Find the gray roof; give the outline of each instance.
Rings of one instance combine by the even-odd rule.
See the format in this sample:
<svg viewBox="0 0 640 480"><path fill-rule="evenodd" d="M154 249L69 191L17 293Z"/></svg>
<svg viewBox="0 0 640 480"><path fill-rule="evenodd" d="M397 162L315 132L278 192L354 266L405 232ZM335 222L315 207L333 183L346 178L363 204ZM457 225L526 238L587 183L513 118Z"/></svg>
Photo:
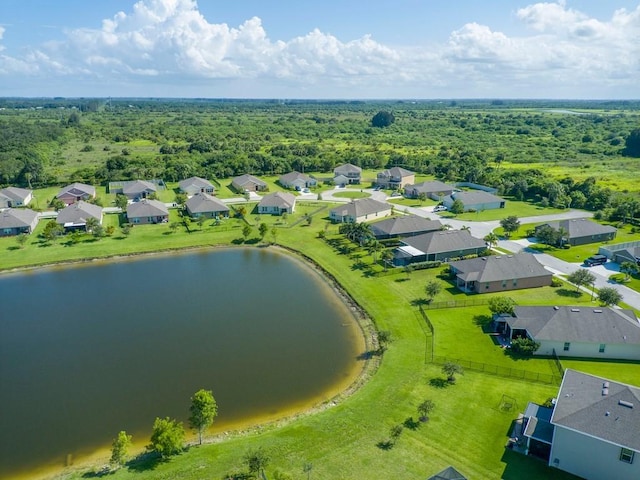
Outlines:
<svg viewBox="0 0 640 480"><path fill-rule="evenodd" d="M414 175L415 173L406 169L399 167L394 167L385 170L381 172L376 175L380 177L393 178L402 178L408 176Z"/></svg>
<svg viewBox="0 0 640 480"><path fill-rule="evenodd" d="M640 391L638 387L631 386L573 370L566 369L551 421L553 424L586 434L614 444L635 450L640 452Z"/></svg>
<svg viewBox="0 0 640 480"><path fill-rule="evenodd" d="M124 182L122 186L122 190L123 194L127 195L131 195L144 192L149 190L154 192L157 191L157 186L153 183L148 181L142 180L136 180Z"/></svg>
<svg viewBox="0 0 640 480"><path fill-rule="evenodd" d="M220 200L204 192L198 192L189 199L185 204L190 213L222 212L229 212L229 207Z"/></svg>
<svg viewBox="0 0 640 480"><path fill-rule="evenodd" d="M349 163L347 163L334 168L334 174L336 175L343 174L345 175L349 173L361 173L362 169L359 167Z"/></svg>
<svg viewBox="0 0 640 480"><path fill-rule="evenodd" d="M552 273L544 268L538 261L534 255L530 253L520 253L513 255L501 255L482 257L456 261L450 263L451 267L455 269L459 278L466 281L492 282L495 281L546 276L551 279Z"/></svg>
<svg viewBox="0 0 640 480"><path fill-rule="evenodd" d="M211 182L206 179L195 176L183 180L179 182L179 188L184 191L193 186L199 189L211 189L215 188Z"/></svg>
<svg viewBox="0 0 640 480"><path fill-rule="evenodd" d="M375 200L371 198L363 198L334 208L329 213L334 213L340 216L350 216L356 218L392 209L388 203Z"/></svg>
<svg viewBox="0 0 640 480"><path fill-rule="evenodd" d="M460 200L465 205L472 205L476 204L489 203L502 202L505 200L488 192L478 190L472 191L465 191L455 192L450 195L452 200Z"/></svg>
<svg viewBox="0 0 640 480"><path fill-rule="evenodd" d="M156 200L144 199L139 202L130 203L127 207L127 217L132 218L142 217L165 216L169 214L168 210L165 204Z"/></svg>
<svg viewBox="0 0 640 480"><path fill-rule="evenodd" d="M294 181L299 179L305 181L303 182L307 182L311 180L312 179L308 176L302 173L295 171L279 176L279 182L282 183L288 184Z"/></svg>
<svg viewBox="0 0 640 480"><path fill-rule="evenodd" d="M440 192L445 192L454 191L456 187L444 183L439 181L427 181L411 185L408 185L404 188L407 189L415 190L418 192L427 194L432 193L436 194Z"/></svg>
<svg viewBox="0 0 640 480"><path fill-rule="evenodd" d="M260 207L268 207L289 208L293 208L295 204L296 198L293 194L286 192L276 192L264 196L261 200L258 205Z"/></svg>
<svg viewBox="0 0 640 480"><path fill-rule="evenodd" d="M76 182L62 188L57 195L57 199L67 193L69 193L75 196L81 196L86 195L95 196L97 190L93 186L77 182Z"/></svg>
<svg viewBox="0 0 640 480"><path fill-rule="evenodd" d="M627 261L636 262L640 259L640 246L636 246L634 247L630 247L625 249L613 251L614 255L620 257L623 261Z"/></svg>
<svg viewBox="0 0 640 480"><path fill-rule="evenodd" d="M428 480L468 480L464 476L453 467L451 465L442 471L428 478Z"/></svg>
<svg viewBox="0 0 640 480"><path fill-rule="evenodd" d="M370 225L375 236L381 236L385 235L394 236L404 236L419 233L423 233L433 231L439 231L443 224L438 220L432 220L414 215L407 215L383 220Z"/></svg>
<svg viewBox="0 0 640 480"><path fill-rule="evenodd" d="M415 248L422 252L431 254L440 253L453 252L475 248L487 247L484 241L474 237L467 231L463 230L447 230L428 233L412 237L408 237L402 240L403 243Z"/></svg>
<svg viewBox="0 0 640 480"><path fill-rule="evenodd" d="M238 187L242 187L247 184L250 183L265 187L267 184L260 179L250 174L243 174L232 179L232 184Z"/></svg>
<svg viewBox="0 0 640 480"><path fill-rule="evenodd" d="M598 235L610 233L614 233L618 230L615 227L604 225L592 221L586 218L582 218L578 219L570 219L545 223L557 231L561 227L568 233L567 238L571 239L574 238L579 238L587 236Z"/></svg>
<svg viewBox="0 0 640 480"><path fill-rule="evenodd" d="M554 427L550 422L553 411L553 409L529 402L525 411L524 416L528 420L525 427L524 435L550 444L552 443Z"/></svg>
<svg viewBox="0 0 640 480"><path fill-rule="evenodd" d="M94 218L101 222L103 212L102 207L81 200L72 204L59 211L56 220L57 223L63 225L82 225L86 223L89 218Z"/></svg>
<svg viewBox="0 0 640 480"><path fill-rule="evenodd" d="M31 226L36 218L38 217L38 213L30 209L18 208L20 209L6 209L0 212L0 229L9 228L11 229L16 228L22 228Z"/></svg>
<svg viewBox="0 0 640 480"><path fill-rule="evenodd" d="M633 312L629 310L607 308L595 308L588 306L573 307L569 306L519 306L514 309L514 317L506 317L507 323L514 329L525 329L535 340L547 340L567 342L582 342L612 344L631 344L640 345L640 323Z"/></svg>
<svg viewBox="0 0 640 480"><path fill-rule="evenodd" d="M0 190L0 196L4 196L12 200L17 200L23 202L27 197L33 193L33 191L28 189L24 189L16 187L7 187Z"/></svg>

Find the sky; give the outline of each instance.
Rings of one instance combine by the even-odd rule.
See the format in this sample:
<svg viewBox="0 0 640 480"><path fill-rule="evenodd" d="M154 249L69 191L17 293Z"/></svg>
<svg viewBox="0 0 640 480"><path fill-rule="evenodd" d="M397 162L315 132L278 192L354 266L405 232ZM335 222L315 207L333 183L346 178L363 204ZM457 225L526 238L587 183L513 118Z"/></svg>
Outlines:
<svg viewBox="0 0 640 480"><path fill-rule="evenodd" d="M137 0L0 0L0 96L53 97L148 97L362 99L542 98L547 99L640 99L640 0L563 0L539 2L528 0Z"/></svg>

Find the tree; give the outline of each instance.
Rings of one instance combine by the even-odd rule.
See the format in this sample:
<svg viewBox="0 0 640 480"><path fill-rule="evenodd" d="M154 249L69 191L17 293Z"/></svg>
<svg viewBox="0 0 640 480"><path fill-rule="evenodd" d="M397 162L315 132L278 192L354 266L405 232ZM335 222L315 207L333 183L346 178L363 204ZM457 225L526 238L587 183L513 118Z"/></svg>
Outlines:
<svg viewBox="0 0 640 480"><path fill-rule="evenodd" d="M243 218L246 214L247 210L245 206L241 205L235 208L236 216L240 218Z"/></svg>
<svg viewBox="0 0 640 480"><path fill-rule="evenodd" d="M436 280L433 280L428 282L425 287L425 292L430 303L432 301L434 297L438 295L441 291L442 287L441 283Z"/></svg>
<svg viewBox="0 0 640 480"><path fill-rule="evenodd" d="M488 244L489 248L491 248L496 245L499 240L499 238L495 233L491 232L484 237L483 240Z"/></svg>
<svg viewBox="0 0 640 480"><path fill-rule="evenodd" d="M260 475L264 477L264 470L270 461L270 457L265 453L261 447L251 450L246 453L244 458L250 473L252 476L256 477Z"/></svg>
<svg viewBox="0 0 640 480"><path fill-rule="evenodd" d="M515 303L512 298L501 296L489 298L489 308L492 313L497 315L504 314L508 314L512 315L514 310Z"/></svg>
<svg viewBox="0 0 640 480"><path fill-rule="evenodd" d="M579 291L580 287L592 284L595 282L595 277L592 273L585 269L581 268L568 275L567 280L571 283L575 284L577 287L576 291Z"/></svg>
<svg viewBox="0 0 640 480"><path fill-rule="evenodd" d="M252 228L247 224L245 224L242 230L242 234L245 242L246 242L248 238L251 234L252 232Z"/></svg>
<svg viewBox="0 0 640 480"><path fill-rule="evenodd" d="M93 236L98 239L102 238L107 235L106 234L105 228L100 224L98 223L94 228L93 226L92 232Z"/></svg>
<svg viewBox="0 0 640 480"><path fill-rule="evenodd" d="M534 354L540 347L540 343L528 338L524 337L520 337L515 339L511 341L511 347L513 352L525 356L530 356Z"/></svg>
<svg viewBox="0 0 640 480"><path fill-rule="evenodd" d="M378 241L373 238L368 241L367 246L368 253L372 255L374 263L377 263L377 254L383 249L383 245Z"/></svg>
<svg viewBox="0 0 640 480"><path fill-rule="evenodd" d="M389 331L385 330L380 330L377 335L378 343L378 353L383 353L386 351L388 344L392 342L391 334Z"/></svg>
<svg viewBox="0 0 640 480"><path fill-rule="evenodd" d="M518 230L520 226L520 222L518 218L512 215L500 220L500 224L505 232L505 237L510 237L510 235Z"/></svg>
<svg viewBox="0 0 640 480"><path fill-rule="evenodd" d="M385 111L380 111L374 115L371 121L371 125L374 127L381 128L386 127L392 125L395 121L395 117L391 112Z"/></svg>
<svg viewBox="0 0 640 480"><path fill-rule="evenodd" d="M274 243L275 244L277 240L277 234L278 234L276 226L271 228L272 243Z"/></svg>
<svg viewBox="0 0 640 480"><path fill-rule="evenodd" d="M43 233L44 238L48 241L53 242L61 235L64 233L64 228L60 225L53 219L46 223Z"/></svg>
<svg viewBox="0 0 640 480"><path fill-rule="evenodd" d="M18 235L17 234L16 240L19 245L20 249L24 248L25 245L28 239L27 234L23 233L22 233Z"/></svg>
<svg viewBox="0 0 640 480"><path fill-rule="evenodd" d="M608 306L616 305L623 300L623 296L619 291L612 287L604 287L599 290L598 297L599 302L603 305Z"/></svg>
<svg viewBox="0 0 640 480"><path fill-rule="evenodd" d="M167 457L181 453L183 449L184 437L184 431L183 424L176 421L168 417L163 419L158 417L154 422L151 438L151 442L147 449L156 453L163 457Z"/></svg>
<svg viewBox="0 0 640 480"><path fill-rule="evenodd" d="M268 231L268 227L266 223L265 224L264 222L259 225L259 230L260 238L263 240L266 235Z"/></svg>
<svg viewBox="0 0 640 480"><path fill-rule="evenodd" d="M625 145L624 154L628 156L635 157L640 157L640 127L631 131L625 140Z"/></svg>
<svg viewBox="0 0 640 480"><path fill-rule="evenodd" d="M455 375L458 374L463 374L464 372L463 368L459 365L453 362L448 362L443 365L442 370L447 376L447 381L450 383L455 383L456 380Z"/></svg>
<svg viewBox="0 0 640 480"><path fill-rule="evenodd" d="M199 438L199 444L202 445L202 432L211 426L218 412L217 404L213 396L212 391L201 389L194 394L191 400L189 423L192 428L198 430Z"/></svg>
<svg viewBox="0 0 640 480"><path fill-rule="evenodd" d="M128 199L125 195L121 194L117 194L116 197L115 202L115 206L119 208L124 212L126 211L128 204Z"/></svg>
<svg viewBox="0 0 640 480"><path fill-rule="evenodd" d="M87 232L92 232L99 224L99 222L97 218L93 217L89 217L88 219L87 217L85 224L85 228Z"/></svg>
<svg viewBox="0 0 640 480"><path fill-rule="evenodd" d="M116 466L121 466L126 463L128 454L128 450L132 443L132 436L127 434L126 431L120 431L117 436L114 440L112 444L110 463Z"/></svg>
<svg viewBox="0 0 640 480"><path fill-rule="evenodd" d="M625 274L624 281L629 281L630 277L639 273L640 269L636 262L626 261L620 264L620 271Z"/></svg>
<svg viewBox="0 0 640 480"><path fill-rule="evenodd" d="M179 222L174 222L176 221L169 223L169 227L174 234L180 226Z"/></svg>
<svg viewBox="0 0 640 480"><path fill-rule="evenodd" d="M383 263L385 272L387 270L388 266L392 261L394 257L393 251L387 248L382 251L381 255L381 259Z"/></svg>
<svg viewBox="0 0 640 480"><path fill-rule="evenodd" d="M417 410L421 420L423 422L427 420L429 415L435 407L435 403L431 400L427 399L418 405Z"/></svg>
<svg viewBox="0 0 640 480"><path fill-rule="evenodd" d="M454 201L449 209L450 212L457 215L458 214L462 214L464 211L464 203L459 199L454 200Z"/></svg>
<svg viewBox="0 0 640 480"><path fill-rule="evenodd" d="M310 462L305 462L303 466L303 472L307 474L307 480L309 480L311 475L311 472L313 468L313 464Z"/></svg>
<svg viewBox="0 0 640 480"><path fill-rule="evenodd" d="M200 230L202 230L202 228L205 222L206 221L205 216L201 215L199 217L198 215L197 221L196 221L198 225Z"/></svg>
<svg viewBox="0 0 640 480"><path fill-rule="evenodd" d="M175 194L175 203L181 206L184 206L188 199L188 197L186 193L180 192Z"/></svg>

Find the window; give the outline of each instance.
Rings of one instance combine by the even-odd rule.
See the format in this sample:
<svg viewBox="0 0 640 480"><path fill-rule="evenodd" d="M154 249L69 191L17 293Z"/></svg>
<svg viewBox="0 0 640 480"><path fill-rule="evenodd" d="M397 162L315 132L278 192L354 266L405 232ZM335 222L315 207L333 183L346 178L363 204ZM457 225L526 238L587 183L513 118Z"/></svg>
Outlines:
<svg viewBox="0 0 640 480"><path fill-rule="evenodd" d="M565 342L564 345L563 350L565 351L569 351L570 347L570 342Z"/></svg>
<svg viewBox="0 0 640 480"><path fill-rule="evenodd" d="M600 344L599 347L599 353L604 353L605 351L605 349L606 345L604 344Z"/></svg>
<svg viewBox="0 0 640 480"><path fill-rule="evenodd" d="M505 280L503 280L502 285L503 288L505 288L507 284L507 281Z"/></svg>
<svg viewBox="0 0 640 480"><path fill-rule="evenodd" d="M485 286L485 289L489 289L490 286L488 282Z"/></svg>
<svg viewBox="0 0 640 480"><path fill-rule="evenodd" d="M513 279L513 285L514 287L517 286L517 279Z"/></svg>
<svg viewBox="0 0 640 480"><path fill-rule="evenodd" d="M633 463L634 455L634 451L626 448L622 447L620 453L620 455L619 460L623 462L631 464Z"/></svg>

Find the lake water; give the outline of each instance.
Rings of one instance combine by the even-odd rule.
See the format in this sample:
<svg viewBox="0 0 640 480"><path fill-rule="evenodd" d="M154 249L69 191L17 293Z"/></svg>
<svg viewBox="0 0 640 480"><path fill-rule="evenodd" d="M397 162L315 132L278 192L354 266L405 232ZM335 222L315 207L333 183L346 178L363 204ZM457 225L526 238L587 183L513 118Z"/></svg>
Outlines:
<svg viewBox="0 0 640 480"><path fill-rule="evenodd" d="M141 443L147 443L154 418L170 416L186 422L191 395L200 388L212 389L220 410L214 428L217 432L253 421L280 417L326 400L352 382L361 369L357 356L363 352L362 334L349 310L314 270L286 255L268 249L204 251L62 267L0 276L0 479L78 460L108 446L119 430L125 430Z"/></svg>

